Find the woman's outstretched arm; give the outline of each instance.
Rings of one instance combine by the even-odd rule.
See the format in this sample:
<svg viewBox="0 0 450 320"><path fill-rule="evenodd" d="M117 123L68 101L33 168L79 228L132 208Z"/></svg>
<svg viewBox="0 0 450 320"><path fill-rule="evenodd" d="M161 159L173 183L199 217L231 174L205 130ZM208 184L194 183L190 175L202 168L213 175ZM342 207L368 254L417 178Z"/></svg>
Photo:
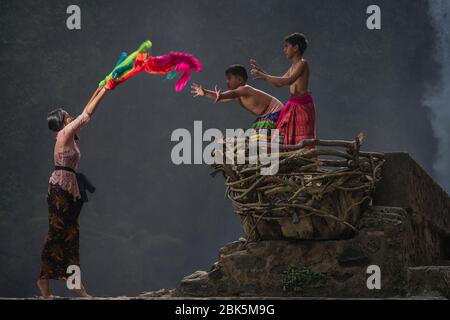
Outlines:
<svg viewBox="0 0 450 320"><path fill-rule="evenodd" d="M66 137L73 136L88 122L90 118L94 113L100 102L103 98L107 90L105 87L99 87L94 93L85 107L82 113L72 121L66 125L63 129L63 131Z"/></svg>
<svg viewBox="0 0 450 320"><path fill-rule="evenodd" d="M93 94L87 104L91 103L92 101L98 94L103 87L98 87Z"/></svg>
<svg viewBox="0 0 450 320"><path fill-rule="evenodd" d="M95 112L96 109L100 103L104 96L108 90L103 86L104 87L100 87L96 90L91 98L85 107L84 110L89 116L92 116Z"/></svg>

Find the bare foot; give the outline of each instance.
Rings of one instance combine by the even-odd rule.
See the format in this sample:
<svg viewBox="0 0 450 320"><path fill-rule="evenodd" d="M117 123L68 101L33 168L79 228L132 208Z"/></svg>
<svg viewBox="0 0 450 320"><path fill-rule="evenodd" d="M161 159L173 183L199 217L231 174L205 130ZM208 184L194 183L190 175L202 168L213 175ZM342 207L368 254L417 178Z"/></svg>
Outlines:
<svg viewBox="0 0 450 320"><path fill-rule="evenodd" d="M82 284L80 289L74 289L72 290L80 296L80 297L87 298L92 298L92 296L88 294L84 286Z"/></svg>
<svg viewBox="0 0 450 320"><path fill-rule="evenodd" d="M42 297L47 298L51 298L55 297L51 294L49 287L49 283L48 279L39 279L36 283L41 293Z"/></svg>
<svg viewBox="0 0 450 320"><path fill-rule="evenodd" d="M92 298L92 296L88 294L85 290L80 289L78 290L72 290L75 292L81 297L86 298Z"/></svg>

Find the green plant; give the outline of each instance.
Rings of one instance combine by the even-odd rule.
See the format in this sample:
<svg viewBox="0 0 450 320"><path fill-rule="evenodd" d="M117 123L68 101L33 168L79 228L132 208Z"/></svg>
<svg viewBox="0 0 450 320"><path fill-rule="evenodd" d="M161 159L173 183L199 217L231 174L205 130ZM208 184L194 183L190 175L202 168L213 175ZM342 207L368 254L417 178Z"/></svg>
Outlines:
<svg viewBox="0 0 450 320"><path fill-rule="evenodd" d="M285 275L283 289L286 291L300 291L306 288L319 288L324 286L326 282L326 273L321 272L317 273L314 272L310 269L305 267L300 270L296 265L289 264L287 270L282 273Z"/></svg>

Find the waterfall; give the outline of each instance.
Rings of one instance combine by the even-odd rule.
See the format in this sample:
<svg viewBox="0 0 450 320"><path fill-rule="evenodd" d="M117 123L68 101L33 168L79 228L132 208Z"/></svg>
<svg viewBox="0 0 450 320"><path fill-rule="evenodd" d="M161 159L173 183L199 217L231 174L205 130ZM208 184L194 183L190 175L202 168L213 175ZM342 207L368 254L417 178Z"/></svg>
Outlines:
<svg viewBox="0 0 450 320"><path fill-rule="evenodd" d="M440 64L440 85L436 87L427 86L423 103L431 110L431 122L438 148L436 157L433 166L439 184L449 193L450 191L450 1L446 0L429 0L430 9L430 15L436 34L436 41L432 52L433 58Z"/></svg>

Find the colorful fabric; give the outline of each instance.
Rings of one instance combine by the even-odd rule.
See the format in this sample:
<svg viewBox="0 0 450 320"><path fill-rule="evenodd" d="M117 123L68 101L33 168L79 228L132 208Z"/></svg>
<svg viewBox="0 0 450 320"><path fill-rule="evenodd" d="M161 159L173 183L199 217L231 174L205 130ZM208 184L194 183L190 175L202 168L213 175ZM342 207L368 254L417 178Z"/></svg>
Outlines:
<svg viewBox="0 0 450 320"><path fill-rule="evenodd" d="M90 116L85 111L59 131L56 136L56 141L54 149L54 162L55 166L68 167L77 172L78 163L81 156L78 146L75 140L75 136L80 129L90 120ZM74 200L81 197L77 180L76 173L64 170L54 170L49 180L49 183L60 186L64 190L68 192L73 196Z"/></svg>
<svg viewBox="0 0 450 320"><path fill-rule="evenodd" d="M305 139L315 139L316 135L315 114L316 114L314 102L311 94L307 93L299 97L290 98L283 108L281 109L277 124L277 128L279 129L279 135L283 137L284 144L299 144ZM308 148L313 148L313 146L309 146Z"/></svg>
<svg viewBox="0 0 450 320"><path fill-rule="evenodd" d="M100 80L99 86L105 86L111 78L117 80L127 72L131 71L136 57L139 53L143 53L148 51L151 49L152 45L151 41L145 40L136 51L127 56L126 52L122 52L112 72L105 77L101 82Z"/></svg>
<svg viewBox="0 0 450 320"><path fill-rule="evenodd" d="M280 114L280 110L276 112L272 113L258 117L255 121L252 126L252 128L257 129L276 129L277 127L277 122Z"/></svg>
<svg viewBox="0 0 450 320"><path fill-rule="evenodd" d="M83 204L82 200L74 201L72 195L57 185L49 184L47 200L49 216L49 229L45 241L41 256L41 260L40 279L67 279L67 267L71 265L80 265L79 260L79 217Z"/></svg>
<svg viewBox="0 0 450 320"><path fill-rule="evenodd" d="M278 118L280 114L280 110L276 112L272 113L258 117L252 125L252 129L256 129L256 134L250 137L250 141L263 140L270 141L272 134L271 130L276 129L276 125Z"/></svg>
<svg viewBox="0 0 450 320"><path fill-rule="evenodd" d="M146 47L143 43L140 48L131 55L125 59L121 56L115 68L104 80L100 82L99 86L105 85L109 89L113 89L119 84L124 82L139 73L144 71L150 74L166 75L166 79L172 79L175 77L175 73L181 73L181 76L176 83L175 90L178 92L182 90L190 79L191 71L201 72L202 67L200 63L193 55L182 52L171 52L167 55L153 57L146 52L151 46L151 42L147 41L150 43ZM130 68L130 56L133 60L133 64Z"/></svg>

